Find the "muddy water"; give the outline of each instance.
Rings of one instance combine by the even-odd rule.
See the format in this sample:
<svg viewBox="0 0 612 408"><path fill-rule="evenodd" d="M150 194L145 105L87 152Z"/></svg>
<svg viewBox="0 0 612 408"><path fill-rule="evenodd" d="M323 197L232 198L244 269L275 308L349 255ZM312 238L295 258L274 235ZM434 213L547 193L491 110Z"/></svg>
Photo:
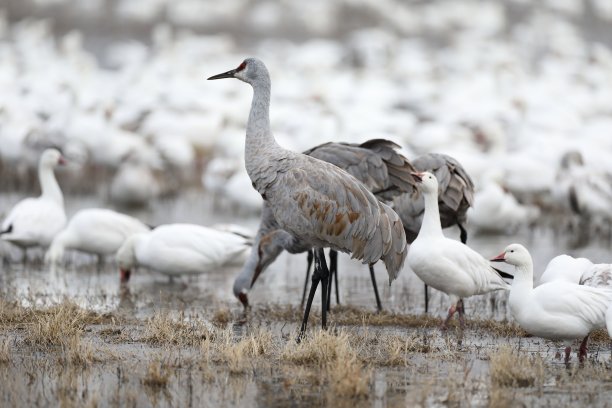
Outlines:
<svg viewBox="0 0 612 408"><path fill-rule="evenodd" d="M489 379L489 353L502 343L524 352L541 354L547 363L545 384L541 386L505 391L501 398L515 399L527 405L589 404L604 406L612 400L612 386L595 378L574 383L566 379L566 368L554 357L560 346L537 339L501 338L475 329L466 333L462 346L458 347L453 336L443 338L436 329L379 328L366 326L347 328L357 332L368 330L377 333L415 334L443 351L431 354L413 353L403 367L371 366L372 380L368 397L356 400L333 397L325 386L312 378L320 375L316 368L302 368L274 363L259 363L245 373L235 375L213 365L202 364L202 353L199 349L171 346L157 347L129 340L124 343L106 340L98 328L89 329L83 336L97 348L108 350L115 358L83 368L63 366L53 353L41 353L22 346L20 331L1 334L0 338L9 337L14 355L9 365L0 365L0 377L6 386L0 392L0 400L7 406L88 405L109 406L276 406L349 405L377 407L415 405L442 406L487 406L495 400ZM26 264L15 262L3 265L0 277L0 292L5 299L18 301L25 305L48 305L68 298L89 309L143 319L160 310L194 313L209 319L219 308L229 308L235 322L234 330L237 338L257 327L263 327L288 342L287 334L296 329L296 323L259 320L238 323L242 308L231 293L233 278L240 270L240 266L229 266L201 276L180 278L170 282L164 275L142 269L135 272L128 286L120 286L117 269L111 258L101 265L85 254L70 254L65 265L51 271L36 261L34 252ZM505 236L470 236L470 246L485 256L497 255L509 242L522 242L531 249L538 274L554 255L561 253L585 256L599 262L609 262L608 242L598 241L576 250L568 248L566 235L541 228ZM151 224L157 225L166 222L194 222L206 225L228 221L256 229L258 216L234 216L221 210L201 192L190 192L177 199L162 200L150 208L132 213ZM283 254L263 275L251 292L250 299L253 305L299 305L306 266L306 256ZM407 266L390 288L382 264L376 271L384 309L400 313L419 314L423 312L423 285ZM367 268L341 254L339 261L341 303L373 311L375 306ZM468 316L507 320L506 294L498 293L466 300ZM161 360L170 374L167 385L161 388L146 387L143 382L150 363ZM68 211L71 215L79 208L108 205L95 196L67 199ZM446 296L431 290L430 309L434 315L443 316L448 305ZM603 343L590 347L595 360L604 365L611 360L609 347ZM3 208L17 198L6 194L0 204ZM19 252L3 246L4 253L18 259ZM458 231L448 230L447 235L457 237ZM318 314L318 295L313 314Z"/></svg>

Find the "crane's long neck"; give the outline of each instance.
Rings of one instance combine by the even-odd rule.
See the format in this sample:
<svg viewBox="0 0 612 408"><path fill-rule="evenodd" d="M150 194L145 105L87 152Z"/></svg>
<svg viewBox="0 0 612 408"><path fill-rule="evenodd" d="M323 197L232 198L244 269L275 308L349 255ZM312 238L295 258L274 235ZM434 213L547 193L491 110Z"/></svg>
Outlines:
<svg viewBox="0 0 612 408"><path fill-rule="evenodd" d="M258 174L265 167L270 168L274 163L271 159L272 154L280 148L276 142L271 131L269 112L270 104L271 84L268 76L262 76L252 83L253 91L253 97L247 125L245 149L245 159L247 172L254 183L257 184Z"/></svg>
<svg viewBox="0 0 612 408"><path fill-rule="evenodd" d="M430 193L428 192L423 194L425 207L423 219L419 235L426 235L430 236L434 235L443 235L441 225L439 211L437 192Z"/></svg>
<svg viewBox="0 0 612 408"><path fill-rule="evenodd" d="M54 172L52 167L43 163L39 165L38 171L39 181L41 185L42 197L51 199L63 206L63 196L60 188L55 177Z"/></svg>

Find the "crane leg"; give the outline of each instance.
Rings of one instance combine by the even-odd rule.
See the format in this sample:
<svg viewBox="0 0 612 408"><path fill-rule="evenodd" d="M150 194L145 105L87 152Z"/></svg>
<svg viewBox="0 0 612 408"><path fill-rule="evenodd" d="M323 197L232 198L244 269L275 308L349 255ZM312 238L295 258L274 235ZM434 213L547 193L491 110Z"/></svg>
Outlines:
<svg viewBox="0 0 612 408"><path fill-rule="evenodd" d="M329 285L327 297L327 309L329 312L331 304L331 300L332 286L336 285L335 286L336 294L336 298L337 304L340 304L339 299L338 277L337 275L338 271L337 266L337 251L330 249L329 254L330 262L329 273L330 271L329 280ZM334 285L332 285L332 276L334 280Z"/></svg>
<svg viewBox="0 0 612 408"><path fill-rule="evenodd" d="M428 285L424 284L424 290L425 308L425 312L427 315L428 311L429 297Z"/></svg>
<svg viewBox="0 0 612 408"><path fill-rule="evenodd" d="M308 286L308 282L310 275L310 271L312 264L314 255L312 250L307 251L307 265L306 276L304 284L303 293L301 301L301 306L299 307L303 308L306 297L306 294Z"/></svg>
<svg viewBox="0 0 612 408"><path fill-rule="evenodd" d="M467 231L464 226L460 223L458 221L457 226L459 227L460 231L460 239L463 244L466 244L468 236Z"/></svg>
<svg viewBox="0 0 612 408"><path fill-rule="evenodd" d="M299 337L298 336L298 341L301 339L305 332L310 311L317 287L320 281L323 281L322 286L322 326L326 328L326 317L327 319L325 304L326 306L327 288L329 273L325 260L324 254L322 249L317 249L314 255L314 265L315 263L314 271L312 275L312 281L305 309Z"/></svg>
<svg viewBox="0 0 612 408"><path fill-rule="evenodd" d="M315 253L315 267L318 261L318 268L320 271L320 276L322 287L321 293L322 303L321 301L322 309L322 329L327 329L327 305L329 305L328 295L329 295L330 274L326 263L324 249L317 249Z"/></svg>
<svg viewBox="0 0 612 408"><path fill-rule="evenodd" d="M372 284L373 287L376 300L377 307L377 311L380 312L382 311L382 306L381 301L379 295L377 284L374 272L374 268L372 264L369 267Z"/></svg>

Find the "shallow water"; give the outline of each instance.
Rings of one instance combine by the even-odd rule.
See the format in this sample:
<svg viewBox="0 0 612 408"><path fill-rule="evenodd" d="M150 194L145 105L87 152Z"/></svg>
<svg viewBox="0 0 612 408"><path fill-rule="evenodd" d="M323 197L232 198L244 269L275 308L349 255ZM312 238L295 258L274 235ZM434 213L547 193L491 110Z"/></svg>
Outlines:
<svg viewBox="0 0 612 408"><path fill-rule="evenodd" d="M38 304L53 303L67 297L75 300L79 305L99 311L110 311L120 308L140 316L147 316L157 308L207 310L220 304L240 308L232 293L233 278L240 272L240 263L198 276L186 276L171 281L163 275L143 269L137 270L126 287L121 287L117 268L112 258L99 265L94 257L73 251L66 256L66 264L52 269L41 264L42 251L33 250L27 263L14 262L3 266L0 292L5 298L20 300L34 298ZM587 257L596 262L610 262L609 242L598 239L579 249L570 248L566 235L543 227L529 231L520 231L510 236L470 234L469 245L485 257L494 257L510 243L518 242L528 246L534 259L535 275L539 276L551 258L562 253ZM159 201L150 208L130 212L151 225L174 222L190 222L206 225L218 223L234 223L256 230L258 223L257 215L236 217L220 210L214 202L202 192L192 191L178 198L171 198ZM281 305L300 305L306 266L306 255L283 253L260 277L250 294L250 302L254 304L271 303ZM403 313L422 313L424 309L424 287L407 265L389 288L385 267L381 264L375 268L382 303L386 310ZM340 303L375 308L375 301L367 268L345 254L339 254ZM466 306L469 315L500 320L510 319L505 306L506 293L494 293L467 299ZM79 208L109 205L94 196L67 199L68 214L72 214ZM430 312L443 316L449 305L445 295L430 288ZM9 252L14 260L20 259L20 251L2 242L4 253ZM13 195L3 195L0 206L15 202L17 197ZM458 229L446 229L446 236L458 238ZM314 300L317 307L320 297L317 295Z"/></svg>
<svg viewBox="0 0 612 408"><path fill-rule="evenodd" d="M312 379L319 374L316 367L298 367L275 363L258 363L246 373L236 375L214 365L201 365L202 353L199 349L179 347L157 347L129 340L125 343L108 340L95 327L86 331L83 336L101 349L110 348L117 359L83 368L62 366L54 353L34 351L22 346L21 331L5 333L15 351L10 366L0 366L0 374L10 385L0 395L8 405L47 405L64 401L76 405L96 403L101 406L306 406L332 404L381 407L386 406L422 405L487 406L492 397L488 376L488 354L501 344L507 343L525 352L542 354L547 362L548 379L564 375L565 369L554 357L558 345L537 339L500 338L479 330L468 330L459 349L454 336L444 339L437 330L394 327L379 328L367 326L350 330L416 335L446 351L441 354L412 353L406 367L371 367L372 378L369 397L356 400L330 396L329 389ZM182 277L170 282L166 276L142 269L133 274L128 285L120 285L118 270L110 258L101 267L93 257L75 253L68 255L66 265L52 271L35 260L43 253L32 253L27 263L4 264L0 276L0 292L5 300L16 300L25 305L50 305L68 298L89 309L142 319L162 310L200 316L208 320L221 308L229 308L235 322L234 331L238 338L257 327L262 327L287 341L287 334L297 329L296 322L284 323L258 316L256 321L240 319L242 306L233 298L231 286L241 266L229 266L200 276ZM596 261L608 262L608 242L594 242L578 250L570 250L565 235L542 228L506 236L471 235L469 245L485 256L495 256L510 242L522 242L532 250L537 271L542 271L549 259L560 252L587 256ZM210 224L229 221L256 229L258 216L234 216L222 211L203 193L194 191L177 198L162 200L151 207L132 213L152 224L174 221ZM256 306L299 305L307 256L283 254L261 277L250 294L250 302ZM376 273L384 309L400 313L419 314L423 312L423 285L407 266L389 288L383 265L378 265ZM612 391L603 383L593 381L577 400L568 389L550 380L544 387L513 390L513 395L525 404L594 403L603 407L612 396ZM375 304L367 268L344 255L339 256L340 301L344 304L375 311ZM471 298L466 301L467 316L508 320L505 292ZM160 360L171 373L167 384L161 390L142 385L150 362ZM97 197L71 197L67 201L69 215L84 207L107 205ZM430 310L435 315L444 316L448 305L447 297L431 289ZM599 344L591 347L597 362L610 361L610 350ZM16 201L17 196L3 195L0 203L3 207ZM18 251L4 246L3 250L18 259ZM319 316L319 298L317 294L313 314ZM446 234L455 237L459 232L451 229ZM333 310L329 322L334 323Z"/></svg>

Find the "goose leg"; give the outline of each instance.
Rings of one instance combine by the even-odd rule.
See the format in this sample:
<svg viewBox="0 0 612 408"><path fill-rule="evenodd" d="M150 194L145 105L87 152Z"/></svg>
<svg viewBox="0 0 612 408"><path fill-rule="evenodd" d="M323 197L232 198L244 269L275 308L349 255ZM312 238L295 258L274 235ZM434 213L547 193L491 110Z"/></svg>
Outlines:
<svg viewBox="0 0 612 408"><path fill-rule="evenodd" d="M298 341L301 339L305 332L310 311L311 307L317 287L321 278L321 265L316 256L315 257L315 264L314 271L312 275L312 281L308 298L304 312L304 314L299 336L298 337Z"/></svg>
<svg viewBox="0 0 612 408"><path fill-rule="evenodd" d="M587 354L587 347L589 335L587 333L587 335L583 340L581 343L579 350L579 362L582 363L586 360Z"/></svg>
<svg viewBox="0 0 612 408"><path fill-rule="evenodd" d="M457 310L457 306L456 303L453 303L449 309L447 317L443 323L441 329L442 331L446 331L449 322L452 318Z"/></svg>
<svg viewBox="0 0 612 408"><path fill-rule="evenodd" d="M369 267L372 284L373 287L376 300L377 307L377 311L380 312L382 311L382 307L377 286L377 283L375 277L373 265L370 265Z"/></svg>
<svg viewBox="0 0 612 408"><path fill-rule="evenodd" d="M303 308L306 297L306 294L308 286L308 282L310 275L310 270L312 265L313 259L313 252L314 251L310 250L307 253L307 262L306 278L304 284L303 293L301 301L301 308Z"/></svg>
<svg viewBox="0 0 612 408"><path fill-rule="evenodd" d="M565 357L564 362L566 365L569 364L570 359L571 355L571 347L569 346L568 345L565 349Z"/></svg>
<svg viewBox="0 0 612 408"><path fill-rule="evenodd" d="M317 249L315 253L315 269L318 269L320 272L320 278L322 286L321 294L322 302L322 328L325 329L327 328L327 310L329 290L328 286L329 284L329 271L326 263L324 251L323 249Z"/></svg>
<svg viewBox="0 0 612 408"><path fill-rule="evenodd" d="M465 328L465 320L464 315L465 313L463 299L460 299L457 303L457 309L460 328L463 331Z"/></svg>

